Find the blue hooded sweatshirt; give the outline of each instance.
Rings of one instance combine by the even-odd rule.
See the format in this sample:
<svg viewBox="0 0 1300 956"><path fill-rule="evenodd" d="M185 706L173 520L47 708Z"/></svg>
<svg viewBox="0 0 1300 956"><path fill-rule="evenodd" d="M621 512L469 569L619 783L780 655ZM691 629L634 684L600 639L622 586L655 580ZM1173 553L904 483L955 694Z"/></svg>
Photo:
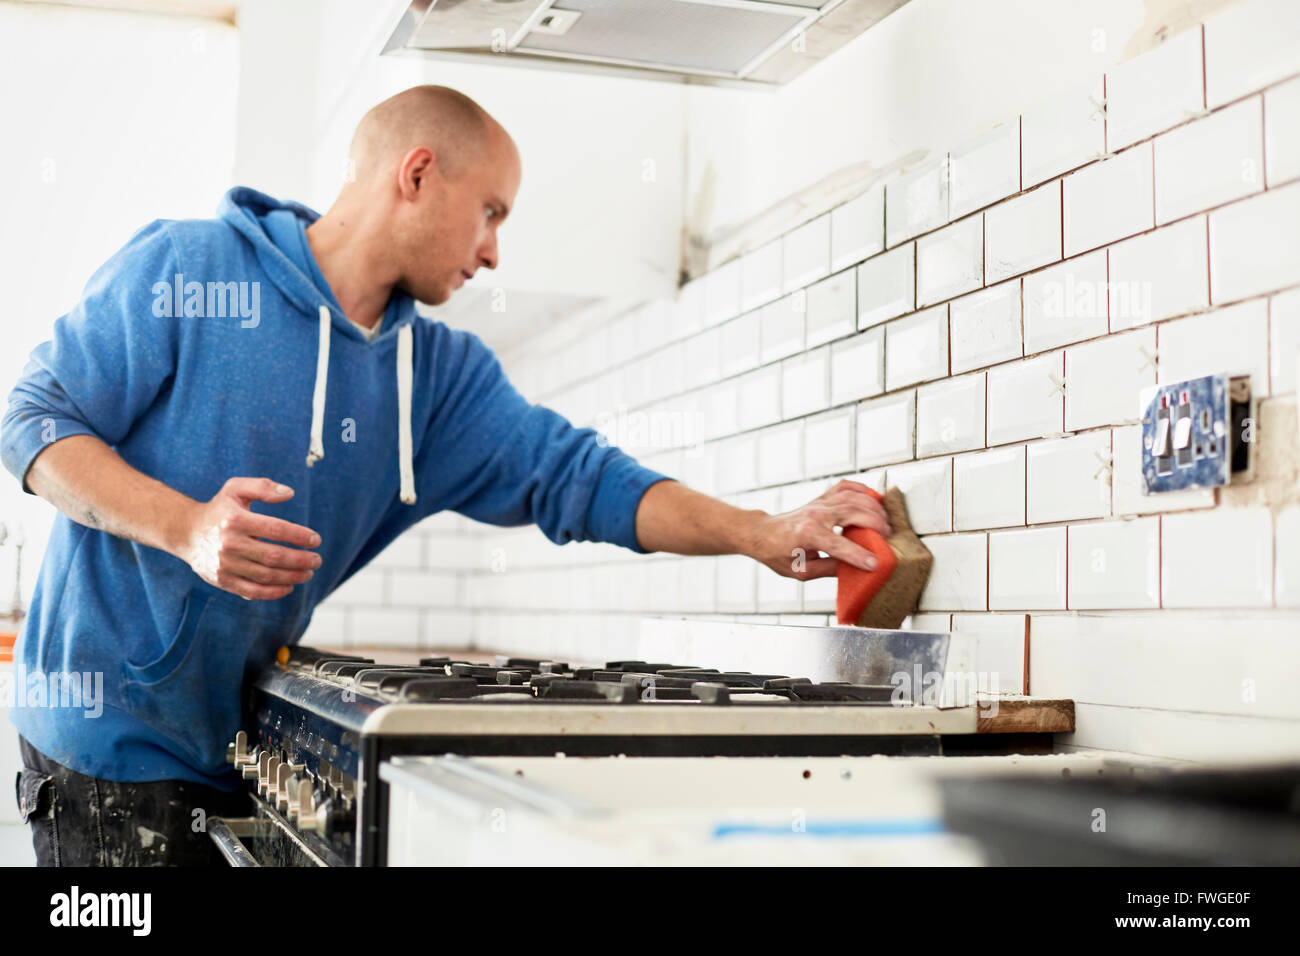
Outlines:
<svg viewBox="0 0 1300 956"><path fill-rule="evenodd" d="M314 261L303 230L318 213L239 186L224 196L217 220L152 221L94 274L74 310L56 321L51 339L37 347L12 393L0 429L0 457L22 483L33 460L49 443L77 434L95 435L113 447L128 464L196 500L207 501L233 476L267 477L294 488L294 497L281 504L254 503L253 509L318 531L322 564L311 579L276 601L249 601L207 585L179 558L57 516L16 655L13 723L37 750L80 773L116 781L189 780L231 791L239 781L225 762L225 748L241 725L241 680L305 633L315 606L410 526L444 509L495 525L537 524L551 541L596 540L644 553L635 534L635 511L647 487L666 478L546 407L529 403L511 384L495 354L475 335L417 315L413 299L395 290L373 343L347 318Z"/></svg>

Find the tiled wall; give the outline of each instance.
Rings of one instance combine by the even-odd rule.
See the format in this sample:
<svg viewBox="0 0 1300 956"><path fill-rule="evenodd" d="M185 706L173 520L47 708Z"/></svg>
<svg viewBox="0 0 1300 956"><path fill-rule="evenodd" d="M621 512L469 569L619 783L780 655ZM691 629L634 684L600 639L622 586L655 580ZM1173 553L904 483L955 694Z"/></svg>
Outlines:
<svg viewBox="0 0 1300 956"><path fill-rule="evenodd" d="M508 370L525 395L601 432L649 465L739 506L777 512L803 505L840 477L900 488L936 562L913 626L976 631L980 670L998 672L1004 689L1075 698L1080 722L1071 744L1179 757L1296 753L1300 735L1300 494L1295 406L1300 315L1300 6L1248 3L1171 38L1159 48L922 165L688 283L675 301L652 302L594 329L549 329ZM600 543L555 547L534 528L495 529L443 514L391 549L322 607L311 640L363 645L379 634L529 653L600 657L640 614L679 614L800 623L833 621L834 578L799 584L741 557L640 556ZM1140 491L1138 393L1145 386L1215 372L1249 373L1259 404L1257 476L1249 487L1145 497Z"/></svg>

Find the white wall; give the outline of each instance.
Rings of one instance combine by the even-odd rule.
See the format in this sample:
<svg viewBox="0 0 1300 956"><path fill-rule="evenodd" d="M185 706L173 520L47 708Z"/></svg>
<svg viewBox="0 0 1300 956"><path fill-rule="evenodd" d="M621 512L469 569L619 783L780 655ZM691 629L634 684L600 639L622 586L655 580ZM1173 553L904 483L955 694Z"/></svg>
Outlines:
<svg viewBox="0 0 1300 956"><path fill-rule="evenodd" d="M32 348L49 337L53 322L75 305L87 280L136 230L155 218L211 217L232 179L238 35L232 26L209 21L103 12L52 5L0 3L0 129L7 131L0 159L0 287L5 290L4 318L0 321L0 378L6 394L19 376ZM14 481L0 482L0 522L24 524L30 542L24 553L24 594L29 601L54 510L42 500L23 494ZM8 608L12 549L0 547L0 613Z"/></svg>
<svg viewBox="0 0 1300 956"><path fill-rule="evenodd" d="M55 320L75 305L89 276L139 228L155 218L211 217L229 184L233 167L238 37L234 27L209 21L104 12L52 5L0 3L0 128L6 133L0 158L0 285L6 297L0 324L0 377L6 397L33 347L49 337ZM25 531L22 591L24 604L30 602L55 510L42 499L26 495L6 472L0 484L0 522ZM0 806L0 863L33 865L29 829L19 825L11 788ZM6 714L0 714L0 778L12 782L18 766L17 738ZM14 573L14 547L0 547L0 616L8 613Z"/></svg>
<svg viewBox="0 0 1300 956"><path fill-rule="evenodd" d="M1275 0L1250 0L1176 34L1140 58L1075 76L1045 101L1047 63L1021 81L1021 108L972 141L968 112L952 113L922 162L691 281L677 298L651 302L594 328L561 325L521 346L508 367L523 391L582 424L598 425L648 464L737 505L777 512L803 505L840 476L905 490L913 520L936 559L915 626L976 631L980 670L1000 673L1009 689L1076 700L1079 728L1066 745L1184 758L1295 755L1300 741L1300 705L1289 689L1300 672L1300 486L1295 399L1300 323L1300 8ZM835 579L798 584L740 557L641 556L596 542L555 548L534 529L486 529L448 514L430 520L323 607L310 640L359 645L382 633L434 646L457 645L468 633L481 648L572 658L619 656L617 642L644 613L828 624L834 611ZM1146 498L1138 492L1137 395L1143 386L1216 371L1248 372L1260 403L1255 480L1225 489ZM950 79L979 86L986 64L1008 50L941 51ZM836 128L799 149L807 158L839 148L859 120L841 98ZM784 197L771 185L734 188L731 206L774 204ZM892 153L863 140L836 160L884 164ZM718 162L719 183L756 182L739 159ZM688 431L637 438L625 428L684 425ZM1072 309L1052 311L1052 295L1068 295Z"/></svg>

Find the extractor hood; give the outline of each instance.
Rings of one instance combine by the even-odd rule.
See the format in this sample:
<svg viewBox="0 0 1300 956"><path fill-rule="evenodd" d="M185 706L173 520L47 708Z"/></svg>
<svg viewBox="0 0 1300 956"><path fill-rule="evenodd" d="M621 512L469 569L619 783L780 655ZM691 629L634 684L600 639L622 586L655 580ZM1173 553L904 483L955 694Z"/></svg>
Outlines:
<svg viewBox="0 0 1300 956"><path fill-rule="evenodd" d="M407 7L383 50L494 64L605 73L707 85L778 86L801 74L909 0L556 0L418 0Z"/></svg>

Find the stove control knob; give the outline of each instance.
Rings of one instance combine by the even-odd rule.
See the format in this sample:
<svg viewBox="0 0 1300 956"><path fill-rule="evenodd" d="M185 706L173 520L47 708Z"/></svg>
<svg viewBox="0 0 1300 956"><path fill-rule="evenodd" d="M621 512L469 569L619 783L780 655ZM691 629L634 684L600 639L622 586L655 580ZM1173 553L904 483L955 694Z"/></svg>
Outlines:
<svg viewBox="0 0 1300 956"><path fill-rule="evenodd" d="M242 730L237 732L234 742L228 745L226 761L232 764L237 770L249 761L250 757L247 750L247 734Z"/></svg>
<svg viewBox="0 0 1300 956"><path fill-rule="evenodd" d="M282 762L278 766L274 792L272 795L274 799L274 804L281 813L287 812L289 797L289 782L293 772L290 764Z"/></svg>
<svg viewBox="0 0 1300 956"><path fill-rule="evenodd" d="M278 779L278 772L281 761L277 755L270 755L266 763L265 772L259 776L259 791L269 802L273 802L275 795L275 789Z"/></svg>
<svg viewBox="0 0 1300 956"><path fill-rule="evenodd" d="M264 757L268 756L267 752L256 748L253 753L249 754L248 759L241 765L240 770L241 774L244 779L257 779L260 773L262 761Z"/></svg>
<svg viewBox="0 0 1300 956"><path fill-rule="evenodd" d="M290 820L301 824L310 822L315 812L313 782L309 779L295 776L290 782L289 787L288 815Z"/></svg>

